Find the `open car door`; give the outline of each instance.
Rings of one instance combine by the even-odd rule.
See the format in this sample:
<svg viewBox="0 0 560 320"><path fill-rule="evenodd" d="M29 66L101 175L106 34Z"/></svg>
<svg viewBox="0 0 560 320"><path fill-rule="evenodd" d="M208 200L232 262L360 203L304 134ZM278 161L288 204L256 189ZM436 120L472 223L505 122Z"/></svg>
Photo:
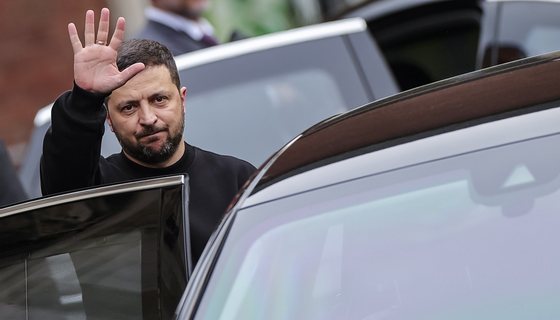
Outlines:
<svg viewBox="0 0 560 320"><path fill-rule="evenodd" d="M2 319L169 319L173 313L187 282L191 267L188 238L188 176L171 176L100 187L43 198L0 209L0 304Z"/></svg>

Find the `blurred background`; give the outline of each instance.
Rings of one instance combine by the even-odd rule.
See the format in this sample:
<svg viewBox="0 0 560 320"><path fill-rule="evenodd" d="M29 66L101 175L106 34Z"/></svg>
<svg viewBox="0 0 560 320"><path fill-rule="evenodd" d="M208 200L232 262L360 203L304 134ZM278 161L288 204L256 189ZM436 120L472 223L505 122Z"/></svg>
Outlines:
<svg viewBox="0 0 560 320"><path fill-rule="evenodd" d="M55 100L57 96L72 86L72 51L67 34L67 24L74 21L80 29L86 9L95 9L97 13L103 7L111 8L112 20L119 16L125 17L127 22L127 34L134 34L144 23L144 10L149 0L51 0L47 1L25 0L1 0L0 5L0 40L3 45L0 54L0 86L2 90L2 97L0 123L0 139L6 144L11 158L16 166L20 166L33 125L33 119L38 110ZM315 0L212 0L212 5L207 16L216 28L216 34L220 40L228 39L234 30L248 36L255 36L315 22L319 20L318 5Z"/></svg>
<svg viewBox="0 0 560 320"><path fill-rule="evenodd" d="M378 46L401 90L405 90L424 84L483 68L560 49L560 25L559 20L560 2L554 0L343 0L211 0L206 16L214 27L216 35L221 42L227 42L235 31L243 37L252 37L325 21L359 16L366 21L368 30ZM81 35L85 11L92 8L98 13L103 6L111 9L113 23L120 15L127 19L127 35L135 35L145 23L144 12L150 0L51 0L47 1L27 0L1 0L0 5L0 39L3 43L0 60L2 98L0 124L0 139L7 147L9 156L17 168L22 163L30 137L36 112L56 99L58 95L72 87L72 52L67 33L67 23L75 22Z"/></svg>

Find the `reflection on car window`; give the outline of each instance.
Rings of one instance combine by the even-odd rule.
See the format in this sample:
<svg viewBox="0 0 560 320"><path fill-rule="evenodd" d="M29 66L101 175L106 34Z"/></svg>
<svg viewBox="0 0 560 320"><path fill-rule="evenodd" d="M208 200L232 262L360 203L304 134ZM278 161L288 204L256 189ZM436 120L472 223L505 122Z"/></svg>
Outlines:
<svg viewBox="0 0 560 320"><path fill-rule="evenodd" d="M2 293L3 297L0 309L2 316L13 319L142 319L141 242L141 232L131 232L107 237L101 237L75 244L71 252L25 259L4 268L0 268L0 275L3 285ZM26 318L26 308L28 313Z"/></svg>
<svg viewBox="0 0 560 320"><path fill-rule="evenodd" d="M31 259L27 260L27 285L29 290L28 299L29 315L30 319L57 319L62 316L74 319L102 318L107 319L142 319L141 256L141 236L139 231L96 239L71 252L42 258Z"/></svg>
<svg viewBox="0 0 560 320"><path fill-rule="evenodd" d="M479 9L466 1L464 3L444 1L402 12L369 22L368 26L386 58L401 89L405 90L468 72L473 71L475 67L481 14ZM450 7L444 11L445 6Z"/></svg>
<svg viewBox="0 0 560 320"><path fill-rule="evenodd" d="M520 53L518 58L520 58L542 54L560 49L560 24L558 20L558 14L560 7L558 3L547 3L541 2L529 1L527 2L518 2L504 3L502 9L500 23L498 31L498 48L512 46L517 48Z"/></svg>
<svg viewBox="0 0 560 320"><path fill-rule="evenodd" d="M559 318L560 312L556 297L560 294L560 255L552 244L558 243L560 184L560 134L474 152L351 181L248 208L237 217L200 307L197 319L510 319Z"/></svg>
<svg viewBox="0 0 560 320"><path fill-rule="evenodd" d="M274 152L306 128L332 115L345 111L345 104L338 87L330 74L320 69L298 69L279 75L271 76L222 87L218 89L196 94L188 100L186 131L186 135L191 143L213 150L219 150L224 154L237 155L255 164L261 163ZM220 139L208 139L209 126L213 136ZM244 119L243 123L231 119ZM230 104L235 100L235 108Z"/></svg>

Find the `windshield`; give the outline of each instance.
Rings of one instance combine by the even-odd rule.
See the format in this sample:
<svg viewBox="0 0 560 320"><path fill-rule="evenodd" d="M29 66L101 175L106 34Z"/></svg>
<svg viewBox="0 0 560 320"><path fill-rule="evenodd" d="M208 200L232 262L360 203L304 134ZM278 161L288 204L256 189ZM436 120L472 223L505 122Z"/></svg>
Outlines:
<svg viewBox="0 0 560 320"><path fill-rule="evenodd" d="M560 255L553 245L559 241L560 216L558 212L560 180L560 135L552 135L451 157L345 182L248 208L238 213L199 308L196 319L508 319L560 318L558 299L560 295Z"/></svg>

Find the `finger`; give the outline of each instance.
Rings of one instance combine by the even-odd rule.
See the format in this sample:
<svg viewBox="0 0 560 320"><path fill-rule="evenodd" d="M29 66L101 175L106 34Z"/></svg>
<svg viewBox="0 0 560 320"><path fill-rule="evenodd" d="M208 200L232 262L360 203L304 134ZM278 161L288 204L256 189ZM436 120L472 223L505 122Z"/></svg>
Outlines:
<svg viewBox="0 0 560 320"><path fill-rule="evenodd" d="M109 46L115 50L117 50L120 46L124 38L125 23L125 19L123 17L119 17L117 20L115 30L112 36Z"/></svg>
<svg viewBox="0 0 560 320"><path fill-rule="evenodd" d="M96 43L102 42L104 44L108 43L107 42L108 35L109 29L109 11L107 8L103 8L101 11Z"/></svg>
<svg viewBox="0 0 560 320"><path fill-rule="evenodd" d="M128 80L141 71L145 69L145 65L142 63L138 62L138 63L133 64L122 71L120 75L121 75L122 84L126 83Z"/></svg>
<svg viewBox="0 0 560 320"><path fill-rule="evenodd" d="M70 40L74 54L75 54L80 51L83 47L77 31L76 27L73 23L69 23L68 26L68 32Z"/></svg>
<svg viewBox="0 0 560 320"><path fill-rule="evenodd" d="M95 40L94 27L94 14L93 10L87 10L86 15L85 23L84 38L84 42L85 46L93 45Z"/></svg>

